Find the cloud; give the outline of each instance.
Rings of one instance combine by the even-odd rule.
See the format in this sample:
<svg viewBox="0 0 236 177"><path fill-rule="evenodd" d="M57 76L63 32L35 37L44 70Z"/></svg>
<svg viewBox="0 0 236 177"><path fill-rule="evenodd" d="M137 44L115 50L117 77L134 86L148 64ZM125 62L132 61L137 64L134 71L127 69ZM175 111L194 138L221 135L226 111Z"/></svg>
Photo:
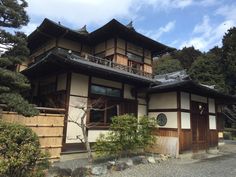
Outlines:
<svg viewBox="0 0 236 177"><path fill-rule="evenodd" d="M21 28L21 32L22 31L26 34L28 35L37 28L38 24L36 23L29 23L28 25Z"/></svg>
<svg viewBox="0 0 236 177"><path fill-rule="evenodd" d="M226 5L222 6L216 10L215 14L218 15L222 15L220 16L226 17L224 18L228 20L232 20L236 21L236 4L232 4L230 5Z"/></svg>
<svg viewBox="0 0 236 177"><path fill-rule="evenodd" d="M200 50L203 51L207 51L213 47L216 46L222 46L222 42L221 42L224 35L227 31L230 28L236 24L236 22L233 20L228 20L226 19L220 23L216 25L211 23L209 16L204 16L202 22L196 25L193 30L193 37L188 40L183 42L180 46L180 48L183 48L184 46L191 47L189 46L194 46L195 48Z"/></svg>
<svg viewBox="0 0 236 177"><path fill-rule="evenodd" d="M138 30L145 35L150 37L151 38L155 40L157 40L165 33L172 31L175 27L175 21L172 21L168 22L165 26L158 28L160 29L154 30Z"/></svg>
<svg viewBox="0 0 236 177"><path fill-rule="evenodd" d="M47 17L56 21L61 21L62 25L64 22L71 24L75 28L79 28L85 24L95 24L99 25L103 24L112 18L118 17L129 18L135 18L135 7L133 7L133 0L114 0L110 2L106 0L54 0L48 0L43 2L39 0L28 0L29 6L27 10L29 14L32 18L32 20L38 18L43 18Z"/></svg>
<svg viewBox="0 0 236 177"><path fill-rule="evenodd" d="M146 0L146 1L144 0L143 3L143 5L150 5L156 9L160 11L165 10L178 9L178 8L182 9L186 7L191 5L194 1L192 0Z"/></svg>

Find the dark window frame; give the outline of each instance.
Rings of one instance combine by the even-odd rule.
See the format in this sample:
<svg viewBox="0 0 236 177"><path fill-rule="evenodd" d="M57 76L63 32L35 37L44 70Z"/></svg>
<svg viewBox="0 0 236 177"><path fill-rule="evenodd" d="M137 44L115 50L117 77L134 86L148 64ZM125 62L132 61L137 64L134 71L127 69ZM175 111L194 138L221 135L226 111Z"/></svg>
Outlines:
<svg viewBox="0 0 236 177"><path fill-rule="evenodd" d="M123 94L123 90L119 88L111 87L102 85L96 84L91 83L90 87L89 91L90 89L90 91L89 95L93 95L97 97L101 96L104 97L121 99ZM110 89L119 91L119 96L114 96L106 94L101 94L92 92L92 87L94 86L102 88Z"/></svg>

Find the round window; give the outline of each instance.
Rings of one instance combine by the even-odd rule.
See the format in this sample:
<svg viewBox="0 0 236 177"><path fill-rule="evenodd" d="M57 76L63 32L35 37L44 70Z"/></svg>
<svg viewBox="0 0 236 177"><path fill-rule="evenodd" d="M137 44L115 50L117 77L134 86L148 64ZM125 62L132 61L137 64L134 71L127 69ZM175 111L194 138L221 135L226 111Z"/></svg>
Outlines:
<svg viewBox="0 0 236 177"><path fill-rule="evenodd" d="M156 120L158 125L161 126L165 126L167 122L167 118L165 114L161 113L159 115L158 113Z"/></svg>

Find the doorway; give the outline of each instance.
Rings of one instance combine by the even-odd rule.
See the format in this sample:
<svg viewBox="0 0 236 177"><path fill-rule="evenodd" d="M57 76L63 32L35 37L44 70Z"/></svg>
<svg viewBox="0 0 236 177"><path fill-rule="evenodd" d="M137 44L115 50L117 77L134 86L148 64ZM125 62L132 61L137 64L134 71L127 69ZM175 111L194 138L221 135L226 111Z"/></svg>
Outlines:
<svg viewBox="0 0 236 177"><path fill-rule="evenodd" d="M193 152L197 152L200 150L206 150L207 148L207 141L208 123L208 106L206 103L202 103L193 101L191 103L191 119L192 137L192 148Z"/></svg>

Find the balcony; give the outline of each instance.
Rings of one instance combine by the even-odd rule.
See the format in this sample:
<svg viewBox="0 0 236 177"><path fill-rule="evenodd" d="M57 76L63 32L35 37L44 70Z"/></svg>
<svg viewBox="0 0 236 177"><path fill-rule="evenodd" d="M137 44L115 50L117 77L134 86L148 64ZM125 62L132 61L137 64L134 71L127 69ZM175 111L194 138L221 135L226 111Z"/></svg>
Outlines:
<svg viewBox="0 0 236 177"><path fill-rule="evenodd" d="M69 58L76 60L82 60L86 61L111 68L115 69L116 70L122 71L134 74L135 75L142 76L146 78L152 79L153 77L154 76L150 73L128 66L124 66L126 65L119 64L111 60L102 58L95 56L86 53L82 56L73 52L64 49L59 48L53 50L58 54L60 54Z"/></svg>

